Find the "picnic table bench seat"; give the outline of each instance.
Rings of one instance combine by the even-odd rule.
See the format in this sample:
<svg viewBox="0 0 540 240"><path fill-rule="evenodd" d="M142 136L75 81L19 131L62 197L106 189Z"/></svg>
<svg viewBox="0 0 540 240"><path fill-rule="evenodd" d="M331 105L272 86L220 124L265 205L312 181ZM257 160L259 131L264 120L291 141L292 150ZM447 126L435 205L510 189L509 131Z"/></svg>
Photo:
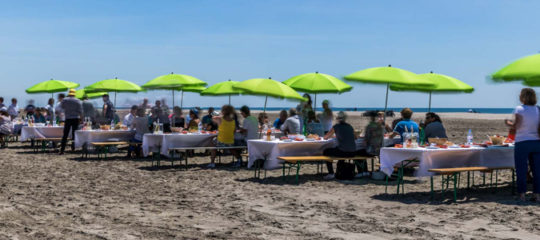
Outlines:
<svg viewBox="0 0 540 240"><path fill-rule="evenodd" d="M317 173L322 172L323 166L319 163L324 162L331 163L335 161L347 160L352 161L366 161L370 159L372 164L372 170L373 168L373 162L376 157L364 156L345 157L341 157L327 156L320 155L318 156L282 156L277 158L283 161L283 167L282 169L283 177L285 177L285 170L287 166L290 174L290 170L295 167L296 171L296 182L298 185L299 179L299 173L302 163L317 163ZM257 172L256 175L257 178Z"/></svg>
<svg viewBox="0 0 540 240"><path fill-rule="evenodd" d="M129 145L130 143L126 141L107 141L105 142L90 142L89 144L95 148L97 155L98 159L102 157L100 156L103 155L105 159L106 157L107 159L107 155L109 152L111 147L114 147L122 145ZM85 146L83 146L82 157L83 158L88 157L88 153L89 153L88 149L85 144Z"/></svg>
<svg viewBox="0 0 540 240"><path fill-rule="evenodd" d="M224 147L211 146L207 146L203 147L181 147L169 148L169 153L170 157L171 165L174 166L175 157L175 153L180 152L184 154L178 154L178 160L180 161L184 161L186 169L188 165L188 156L187 151L191 151L200 150L204 151L207 150L216 150L219 152L218 157L218 163L221 163L221 155L222 157L221 151L230 150L239 150L241 151L247 149L247 146L232 146ZM160 162L161 158L159 153L156 158L152 157L152 166L154 166L154 160L158 161L156 166L160 166Z"/></svg>
<svg viewBox="0 0 540 240"><path fill-rule="evenodd" d="M442 176L441 187L441 192L445 190L445 184L447 190L449 182L453 182L453 201L456 202L457 200L457 190L459 186L459 177L462 172L467 172L467 188L471 187L469 184L470 172L478 171L483 172L490 171L489 167L479 166L474 166L470 167L466 167L444 168L437 168L429 169L428 171ZM434 195L433 176L431 176L430 179L431 194L431 199L433 199Z"/></svg>
<svg viewBox="0 0 540 240"><path fill-rule="evenodd" d="M35 141L34 142L33 147L34 148L34 152L38 152L40 148L41 150L41 152L45 152L45 151L47 147L48 143L57 143L62 141L62 138L35 138L31 140Z"/></svg>

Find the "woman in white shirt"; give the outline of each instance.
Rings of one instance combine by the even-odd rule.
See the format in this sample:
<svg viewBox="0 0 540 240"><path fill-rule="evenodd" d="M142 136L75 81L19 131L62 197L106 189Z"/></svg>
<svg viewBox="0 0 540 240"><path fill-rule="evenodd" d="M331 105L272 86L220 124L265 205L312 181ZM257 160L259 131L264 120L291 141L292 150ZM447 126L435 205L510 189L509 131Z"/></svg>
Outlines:
<svg viewBox="0 0 540 240"><path fill-rule="evenodd" d="M538 132L540 124L540 109L536 106L537 98L534 90L530 88L525 88L521 90L520 99L522 105L517 106L514 111L515 122L507 121L507 124L516 131L514 155L515 161L515 166L517 178L517 190L522 201L526 200L525 194L527 190L527 177L528 161L532 161L530 163L533 174L533 191L534 195L533 200L540 200L540 137Z"/></svg>

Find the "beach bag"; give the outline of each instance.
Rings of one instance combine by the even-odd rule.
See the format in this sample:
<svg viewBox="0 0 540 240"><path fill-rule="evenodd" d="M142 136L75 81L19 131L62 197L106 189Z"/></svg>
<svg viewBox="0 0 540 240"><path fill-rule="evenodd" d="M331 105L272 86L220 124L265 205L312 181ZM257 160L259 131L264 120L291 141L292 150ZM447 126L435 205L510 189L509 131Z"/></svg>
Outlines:
<svg viewBox="0 0 540 240"><path fill-rule="evenodd" d="M344 161L338 161L337 166L335 177L336 179L343 180L353 180L355 176L355 165L351 163L348 163Z"/></svg>

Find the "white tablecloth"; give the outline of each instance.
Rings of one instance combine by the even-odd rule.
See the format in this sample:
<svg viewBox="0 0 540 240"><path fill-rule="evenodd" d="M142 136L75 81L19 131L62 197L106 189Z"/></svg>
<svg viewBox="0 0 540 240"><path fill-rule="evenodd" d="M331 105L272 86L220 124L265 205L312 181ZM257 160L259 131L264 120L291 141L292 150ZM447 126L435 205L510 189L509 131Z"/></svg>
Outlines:
<svg viewBox="0 0 540 240"><path fill-rule="evenodd" d="M380 155L381 169L385 174L389 175L394 171L394 166L404 160L408 160L415 159L419 160L419 167L415 174L418 177L434 175L427 171L432 168L468 167L473 166L498 167L514 167L514 147L494 147L484 148L476 147L471 148L428 149L422 148L409 149L405 148L383 148Z"/></svg>
<svg viewBox="0 0 540 240"><path fill-rule="evenodd" d="M214 145L212 141L217 135L215 134L176 134L145 134L143 137L143 153L146 157L152 150L152 148L159 147L161 148L161 154L168 156L169 149L173 148L188 147L209 147Z"/></svg>
<svg viewBox="0 0 540 240"><path fill-rule="evenodd" d="M75 133L75 147L77 148L81 147L86 144L93 142L119 141L128 141L132 140L135 134L135 131L123 130L76 130Z"/></svg>
<svg viewBox="0 0 540 240"><path fill-rule="evenodd" d="M321 155L324 149L334 147L335 145L335 140L307 141L301 141L285 142L278 140L271 141L259 140L248 140L248 149L249 155L248 168L250 168L257 159L266 159L264 166L265 169L273 169L281 167L281 161L276 158L280 156L300 156Z"/></svg>
<svg viewBox="0 0 540 240"><path fill-rule="evenodd" d="M20 142L21 141L26 141L31 139L42 138L59 138L63 137L63 131L64 127L62 126L35 126L31 127L27 126L23 126L21 132Z"/></svg>
<svg viewBox="0 0 540 240"><path fill-rule="evenodd" d="M397 144L401 143L401 138L399 137L395 137L397 138L384 138L384 142L383 143L384 147L395 146L393 145ZM355 140L357 150L365 149L364 142L365 137L361 137Z"/></svg>

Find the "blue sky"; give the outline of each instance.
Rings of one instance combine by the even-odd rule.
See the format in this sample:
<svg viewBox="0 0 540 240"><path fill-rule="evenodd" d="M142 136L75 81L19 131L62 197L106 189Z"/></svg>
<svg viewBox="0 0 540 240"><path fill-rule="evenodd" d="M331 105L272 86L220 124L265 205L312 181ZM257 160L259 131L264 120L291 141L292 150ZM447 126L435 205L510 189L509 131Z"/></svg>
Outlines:
<svg viewBox="0 0 540 240"><path fill-rule="evenodd" d="M25 101L32 98L43 104L49 95L27 95L23 90L36 83L52 78L77 82L84 86L99 80L116 77L141 84L158 76L172 72L192 75L211 84L230 79L239 81L258 77L269 77L282 81L299 74L317 71L340 77L365 68L391 65L419 73L432 71L453 76L474 86L476 90L473 94L437 95L433 97L433 107L514 107L517 103L517 94L522 86L518 83L492 84L485 77L513 60L540 51L540 20L537 16L540 1L270 1L203 1L2 1L0 12L0 77L2 85L0 96L6 98L17 97ZM321 95L318 99L330 98L336 107L383 107L385 90L384 86L350 83L355 87L352 92L339 95ZM390 92L389 103L390 107L426 107L428 95L417 93L404 93ZM192 93L185 93L184 105L191 106L221 105L227 98L202 97ZM144 94L119 94L119 103L146 97L153 99L170 96L169 92L155 91ZM263 106L264 97L233 97L233 105ZM294 106L292 102L270 99L269 107Z"/></svg>

